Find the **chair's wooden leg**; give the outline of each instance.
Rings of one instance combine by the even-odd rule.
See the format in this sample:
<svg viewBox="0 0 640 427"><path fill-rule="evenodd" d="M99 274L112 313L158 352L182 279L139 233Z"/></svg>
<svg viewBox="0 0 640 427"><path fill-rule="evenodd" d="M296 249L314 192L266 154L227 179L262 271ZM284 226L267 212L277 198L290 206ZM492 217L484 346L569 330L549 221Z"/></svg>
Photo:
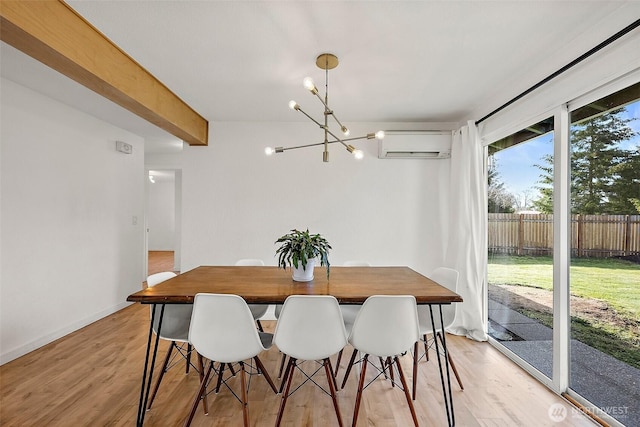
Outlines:
<svg viewBox="0 0 640 427"><path fill-rule="evenodd" d="M192 348L191 344L187 344L186 364L186 367L185 374L188 374L190 369L191 362L191 358Z"/></svg>
<svg viewBox="0 0 640 427"><path fill-rule="evenodd" d="M219 392L220 387L222 383L224 371L225 364L230 366L230 364L221 363L219 367L218 378L216 386L215 393L218 394Z"/></svg>
<svg viewBox="0 0 640 427"><path fill-rule="evenodd" d="M200 380L201 382L204 378L204 364L203 357L198 353L199 370L199 374ZM205 392L202 397L203 403L203 409L205 414L208 414L208 410L207 393ZM213 366L213 362L211 362L212 364L212 368Z"/></svg>
<svg viewBox="0 0 640 427"><path fill-rule="evenodd" d="M248 402L245 373L244 362L240 361L239 363L240 367L240 371L242 391L241 396L242 397L243 415L244 427L249 427L250 425L249 421Z"/></svg>
<svg viewBox="0 0 640 427"><path fill-rule="evenodd" d="M278 391L271 378L258 356L255 356L254 359L258 368L276 395Z"/></svg>
<svg viewBox="0 0 640 427"><path fill-rule="evenodd" d="M280 365L278 373L278 379L282 378L282 375L284 367L286 360L286 356L283 352L281 359Z"/></svg>
<svg viewBox="0 0 640 427"><path fill-rule="evenodd" d="M392 388L395 387L395 383L394 374L392 367L392 361L391 357L388 357L386 362L389 369L389 375L391 380Z"/></svg>
<svg viewBox="0 0 640 427"><path fill-rule="evenodd" d="M365 354L365 355L362 361L362 368L359 381L357 390L356 399L352 424L352 427L356 426L363 391L366 372L366 368L369 354Z"/></svg>
<svg viewBox="0 0 640 427"><path fill-rule="evenodd" d="M418 421L414 406L410 395L406 380L403 373L398 356L395 356L395 364L398 371L403 388L404 393L410 409L415 426L418 427ZM392 366L390 366L390 370L392 370Z"/></svg>
<svg viewBox="0 0 640 427"><path fill-rule="evenodd" d="M334 373L334 377L337 377L338 372L342 356L343 352L343 349L341 349L338 354L336 361L336 364Z"/></svg>
<svg viewBox="0 0 640 427"><path fill-rule="evenodd" d="M331 370L333 381L333 383L336 390L338 388L337 383L336 377L333 373L333 368L330 359L328 359L328 363Z"/></svg>
<svg viewBox="0 0 640 427"><path fill-rule="evenodd" d="M453 371L457 381L462 391L464 388L455 364L453 360L449 351L447 349L447 354L449 362L450 365ZM444 347L444 342L442 337L440 333L437 333L438 337L443 345Z"/></svg>
<svg viewBox="0 0 640 427"><path fill-rule="evenodd" d="M335 377L331 369L331 364L329 358L326 358L324 361L325 372L326 374L333 403L338 421L339 426L342 427L343 425L341 416L337 400L335 382Z"/></svg>
<svg viewBox="0 0 640 427"><path fill-rule="evenodd" d="M427 334L424 334L423 336L425 351L425 357L426 361L429 361L428 346Z"/></svg>
<svg viewBox="0 0 640 427"><path fill-rule="evenodd" d="M289 370L291 369L291 365L290 363L291 359L289 357L289 363L288 361L287 366L284 373L284 377L282 378L279 390L279 393L282 393L285 386L285 384L289 374ZM283 356L283 362L287 357L284 353Z"/></svg>
<svg viewBox="0 0 640 427"><path fill-rule="evenodd" d="M341 389L344 389L347 380L350 372L354 363L357 353L357 349L354 349L346 370L345 375L343 381L341 385Z"/></svg>
<svg viewBox="0 0 640 427"><path fill-rule="evenodd" d="M379 357L379 361L381 366L381 368L384 374L385 380L389 379L389 377L386 370L386 367L382 358L383 357Z"/></svg>
<svg viewBox="0 0 640 427"><path fill-rule="evenodd" d="M256 321L257 327L260 332L264 332L263 327L261 324L260 320L257 319Z"/></svg>
<svg viewBox="0 0 640 427"><path fill-rule="evenodd" d="M413 366L412 389L412 399L415 400L416 398L417 376L419 358L418 357L419 342L417 340L414 345Z"/></svg>
<svg viewBox="0 0 640 427"><path fill-rule="evenodd" d="M163 364L153 391L146 409L150 410L158 390L161 382L166 371L175 343L176 342L172 342L168 350Z"/></svg>
<svg viewBox="0 0 640 427"><path fill-rule="evenodd" d="M202 395L206 393L206 385L212 369L213 369L213 362L211 361L208 369L205 376L201 382L199 389L195 396L191 409L186 420L185 419L184 427L190 426L199 402Z"/></svg>
<svg viewBox="0 0 640 427"><path fill-rule="evenodd" d="M281 402L279 410L277 417L275 426L279 427L281 423L283 415L290 389L296 361L294 358L290 358L285 372L285 378L283 378L283 385L286 380L286 387L282 395Z"/></svg>

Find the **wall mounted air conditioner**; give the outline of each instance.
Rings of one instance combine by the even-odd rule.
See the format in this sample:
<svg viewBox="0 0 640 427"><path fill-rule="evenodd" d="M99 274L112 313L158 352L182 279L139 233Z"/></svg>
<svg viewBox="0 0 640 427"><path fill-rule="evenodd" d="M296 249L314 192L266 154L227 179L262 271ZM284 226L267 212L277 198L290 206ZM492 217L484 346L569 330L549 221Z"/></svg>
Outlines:
<svg viewBox="0 0 640 427"><path fill-rule="evenodd" d="M411 131L385 131L385 138L379 141L378 154L379 159L407 158L430 159L442 159L450 157L452 138L452 130L443 131L439 130L415 130Z"/></svg>

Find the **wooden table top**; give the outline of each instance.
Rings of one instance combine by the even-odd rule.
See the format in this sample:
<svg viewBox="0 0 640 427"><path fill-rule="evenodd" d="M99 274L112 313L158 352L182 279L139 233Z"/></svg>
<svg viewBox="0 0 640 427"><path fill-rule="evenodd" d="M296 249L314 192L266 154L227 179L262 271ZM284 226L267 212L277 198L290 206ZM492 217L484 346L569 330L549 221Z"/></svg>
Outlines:
<svg viewBox="0 0 640 427"><path fill-rule="evenodd" d="M370 295L414 295L418 304L445 304L463 301L460 296L426 277L407 267L331 267L330 280L327 280L325 267L316 267L313 280L309 282L296 282L292 280L291 271L272 266L200 266L150 288L145 289L128 296L127 301L149 304L158 303L192 303L196 293L216 293L241 295L248 303L281 304L290 295L334 295L342 304L362 304Z"/></svg>

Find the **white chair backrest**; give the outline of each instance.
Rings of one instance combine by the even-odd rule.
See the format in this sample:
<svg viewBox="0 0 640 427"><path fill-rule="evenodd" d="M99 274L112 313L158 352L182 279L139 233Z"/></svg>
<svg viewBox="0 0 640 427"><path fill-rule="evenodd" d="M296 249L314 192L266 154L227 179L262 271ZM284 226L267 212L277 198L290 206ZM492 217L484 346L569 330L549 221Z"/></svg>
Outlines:
<svg viewBox="0 0 640 427"><path fill-rule="evenodd" d="M343 265L347 267L354 267L361 266L366 267L370 266L370 263L363 261L345 261Z"/></svg>
<svg viewBox="0 0 640 427"><path fill-rule="evenodd" d="M162 272L153 274L148 276L147 279L147 286L152 287L171 278L176 277L176 274L172 272L166 271L168 272Z"/></svg>
<svg viewBox="0 0 640 427"><path fill-rule="evenodd" d="M213 294L199 293L194 297L193 311L189 333L189 340L199 354L210 360L225 363L231 363L252 358L264 350L251 313L244 299L237 295L225 294Z"/></svg>
<svg viewBox="0 0 640 427"><path fill-rule="evenodd" d="M450 268L440 267L434 270L428 277L432 280L452 291L457 293L459 275L458 271ZM455 318L456 304L446 304L441 306L442 311L443 321L445 328L452 324ZM431 325L431 319L428 305L420 305L418 311L420 325ZM442 329L440 322L440 316L439 309L435 306L433 306L433 314L436 327L434 328L438 330Z"/></svg>
<svg viewBox="0 0 640 427"><path fill-rule="evenodd" d="M187 341L188 335L189 324L192 312L192 304L166 304L164 311L160 336L161 338L172 341ZM149 287L153 287L163 282L177 276L172 272L163 272L150 275L147 278L147 283ZM154 333L157 333L160 319L161 305L156 305L156 314L154 320L153 329ZM150 309L153 310L153 304Z"/></svg>
<svg viewBox="0 0 640 427"><path fill-rule="evenodd" d="M259 259L241 259L237 261L236 261L235 265L238 266L263 266L265 265L263 260Z"/></svg>
<svg viewBox="0 0 640 427"><path fill-rule="evenodd" d="M274 335L274 344L284 353L292 357L303 360L321 360L340 351L347 343L347 335L337 299L333 296L315 295L292 295L286 299L280 312Z"/></svg>
<svg viewBox="0 0 640 427"><path fill-rule="evenodd" d="M352 329L349 341L356 349L367 354L382 357L394 356L409 350L419 338L418 320L415 297L411 295L375 295L367 298L359 312Z"/></svg>

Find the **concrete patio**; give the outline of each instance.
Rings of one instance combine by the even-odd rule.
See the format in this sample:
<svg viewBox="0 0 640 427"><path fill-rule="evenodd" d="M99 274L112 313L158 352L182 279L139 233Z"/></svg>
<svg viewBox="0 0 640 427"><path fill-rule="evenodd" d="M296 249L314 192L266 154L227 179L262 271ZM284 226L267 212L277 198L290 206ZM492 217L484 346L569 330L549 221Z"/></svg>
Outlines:
<svg viewBox="0 0 640 427"><path fill-rule="evenodd" d="M572 339L571 344L571 374L570 387L593 404L591 409L599 408L626 426L640 426L640 370L635 368L581 342ZM550 379L552 375L552 329L499 303L489 299L489 318L494 331L490 334L507 348L512 351Z"/></svg>

